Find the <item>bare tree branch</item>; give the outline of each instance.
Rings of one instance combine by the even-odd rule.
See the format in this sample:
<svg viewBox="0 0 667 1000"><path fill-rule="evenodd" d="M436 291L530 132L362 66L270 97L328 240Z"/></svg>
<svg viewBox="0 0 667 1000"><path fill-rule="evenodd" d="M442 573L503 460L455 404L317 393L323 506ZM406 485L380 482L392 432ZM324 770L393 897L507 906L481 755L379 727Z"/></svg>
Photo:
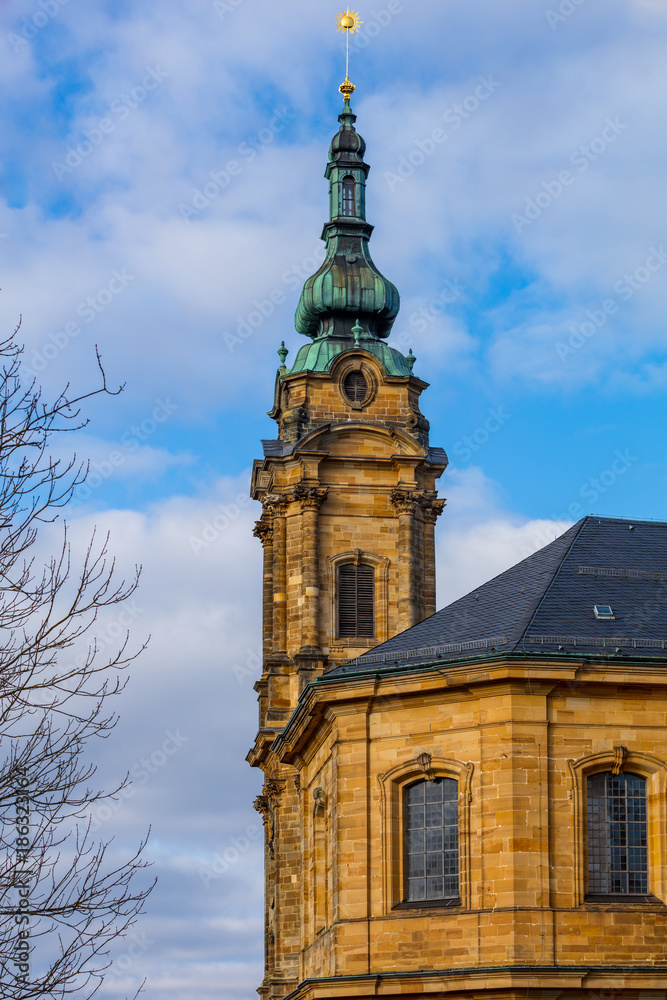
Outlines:
<svg viewBox="0 0 667 1000"><path fill-rule="evenodd" d="M83 402L100 394L116 395L124 389L109 390L101 358L96 348L102 387L71 397L68 385L53 403L45 402L34 380L22 380L21 347L15 342L15 335L0 342L0 984L3 1000L32 1000L36 998L93 997L109 964L109 947L133 925L152 886L142 877L144 840L131 858L117 858L114 843L94 840L90 823L90 808L119 794L129 784L127 775L109 792L92 786L96 768L87 755L89 742L110 736L118 717L108 710L108 699L125 688L123 672L143 649L131 650L127 631L111 654L97 635L98 622L135 593L140 567L129 582L119 579L107 536L100 539L94 531L80 563L74 563L68 526L62 521L60 542L45 560L36 553L46 524L52 536L75 489L86 480L88 464L54 458L49 449L52 434L83 429L88 422L80 417Z"/></svg>

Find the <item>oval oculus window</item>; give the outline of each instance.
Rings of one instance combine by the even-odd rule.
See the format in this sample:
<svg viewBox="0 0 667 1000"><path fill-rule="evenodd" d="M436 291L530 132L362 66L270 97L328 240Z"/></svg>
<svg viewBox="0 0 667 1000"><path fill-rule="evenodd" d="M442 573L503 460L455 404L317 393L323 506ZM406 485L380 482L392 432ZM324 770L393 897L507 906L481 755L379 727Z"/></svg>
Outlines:
<svg viewBox="0 0 667 1000"><path fill-rule="evenodd" d="M350 401L354 403L360 403L365 400L368 394L368 383L363 373L357 369L348 373L345 377L343 383L343 389L345 394Z"/></svg>

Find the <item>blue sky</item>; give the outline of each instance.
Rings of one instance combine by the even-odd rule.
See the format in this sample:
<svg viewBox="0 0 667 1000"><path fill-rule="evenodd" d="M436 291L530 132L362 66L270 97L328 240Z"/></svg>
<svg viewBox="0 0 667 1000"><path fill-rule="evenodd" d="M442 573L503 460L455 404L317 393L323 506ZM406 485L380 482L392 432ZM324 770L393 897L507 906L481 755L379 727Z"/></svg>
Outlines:
<svg viewBox="0 0 667 1000"><path fill-rule="evenodd" d="M315 0L278 4L270 0L145 0L140 4L93 0L3 0L0 85L4 89L0 215L3 327L11 331L21 315L27 361L50 394L69 381L78 391L96 385L95 344L112 383L125 383L124 393L90 403L88 428L56 446L90 459L93 477L69 515L81 539L94 523L111 530L120 562L145 566L135 633L154 637L118 707L122 717L115 740L100 752L100 767L111 776L156 753L172 732L188 738L101 824L123 853L152 822L154 867L161 880L139 929L151 943L119 955L100 996L119 1000L146 976L146 995L159 1000L251 997L261 977L261 866L252 801L259 779L242 761L254 735L261 550L250 532L257 513L247 497L249 468L275 427L268 417L281 340L294 356L303 339L294 331L293 315L302 281L315 269L327 207L326 154L339 109L345 55L334 25L337 7ZM432 384L422 398L434 444L447 448L451 462L440 489L449 505L439 525L439 606L526 556L584 513L667 520L664 397L667 386L667 220L664 212L667 8L655 0L380 0L358 9L364 25L350 52L358 127L368 142L368 210L375 263L401 291L402 307L390 344L418 355L415 373ZM212 879L213 864L226 851L237 859Z"/></svg>

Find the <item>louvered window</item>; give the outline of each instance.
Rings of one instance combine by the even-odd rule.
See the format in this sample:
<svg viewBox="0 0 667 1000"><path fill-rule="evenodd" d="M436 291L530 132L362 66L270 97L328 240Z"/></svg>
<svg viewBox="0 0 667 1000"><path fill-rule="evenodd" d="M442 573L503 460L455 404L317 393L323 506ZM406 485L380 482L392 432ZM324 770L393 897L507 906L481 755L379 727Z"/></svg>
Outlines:
<svg viewBox="0 0 667 1000"><path fill-rule="evenodd" d="M353 176L347 176L343 179L342 190L342 216L355 216L355 182Z"/></svg>
<svg viewBox="0 0 667 1000"><path fill-rule="evenodd" d="M338 572L338 636L344 638L374 638L375 631L374 612L374 567L363 564L356 565L351 563L340 566Z"/></svg>
<svg viewBox="0 0 667 1000"><path fill-rule="evenodd" d="M368 383L363 373L357 369L348 373L345 377L343 384L343 388L346 396L352 402L360 403L364 401L368 393Z"/></svg>
<svg viewBox="0 0 667 1000"><path fill-rule="evenodd" d="M646 809L646 780L640 776L628 773L614 774L606 771L589 777L587 783L588 837L588 892L594 895L646 895L648 891L647 820Z"/></svg>
<svg viewBox="0 0 667 1000"><path fill-rule="evenodd" d="M450 778L437 778L431 781L421 781L408 787L405 793L405 902L413 902L435 900L446 900L452 903L459 902L458 781Z"/></svg>

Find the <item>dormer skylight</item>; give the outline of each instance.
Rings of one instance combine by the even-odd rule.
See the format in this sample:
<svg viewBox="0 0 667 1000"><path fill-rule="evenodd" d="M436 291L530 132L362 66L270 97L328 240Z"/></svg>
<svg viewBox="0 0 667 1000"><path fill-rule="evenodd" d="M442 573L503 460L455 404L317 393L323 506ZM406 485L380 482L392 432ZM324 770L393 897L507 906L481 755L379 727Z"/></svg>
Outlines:
<svg viewBox="0 0 667 1000"><path fill-rule="evenodd" d="M594 605L594 609L595 615L597 619L611 620L615 619L612 609L609 605Z"/></svg>

